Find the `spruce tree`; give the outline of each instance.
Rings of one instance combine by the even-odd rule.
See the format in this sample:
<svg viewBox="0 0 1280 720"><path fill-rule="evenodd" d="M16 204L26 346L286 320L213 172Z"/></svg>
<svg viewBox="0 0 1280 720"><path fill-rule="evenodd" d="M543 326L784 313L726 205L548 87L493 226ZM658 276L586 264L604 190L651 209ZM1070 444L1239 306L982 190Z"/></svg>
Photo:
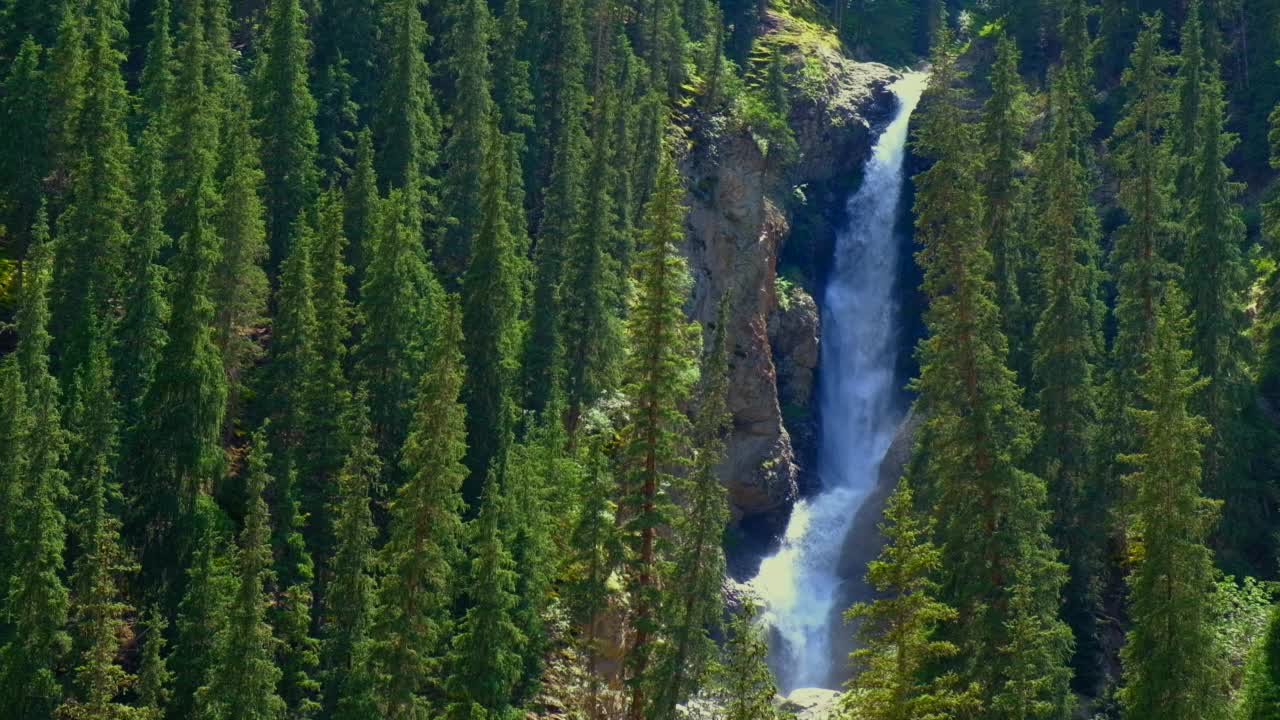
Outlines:
<svg viewBox="0 0 1280 720"><path fill-rule="evenodd" d="M160 611L153 606L142 621L142 631L137 635L142 644L141 657L135 690L137 700L136 704L145 714L145 720L161 720L164 716L172 696L173 673L169 670L165 654L166 641L164 633L168 626L168 622Z"/></svg>
<svg viewBox="0 0 1280 720"><path fill-rule="evenodd" d="M58 717L75 720L144 718L143 711L126 705L121 696L135 684L137 678L119 662L122 651L132 639L132 631L125 618L133 612L124 596L124 580L136 568L122 545L120 523L112 506L121 501L112 472L115 464L116 408L104 331L98 330L91 341L90 354L76 375L77 397L67 422L75 438L75 475L71 480L80 503L73 525L78 553L71 576L72 621L71 628L76 657L72 680L73 691L57 711Z"/></svg>
<svg viewBox="0 0 1280 720"><path fill-rule="evenodd" d="M601 718L600 694L602 683L598 667L601 651L599 616L606 610L614 593L610 581L622 552L616 519L616 507L613 499L616 487L611 474L603 435L591 437L587 452L586 466L579 492L578 513L569 537L570 552L566 566L569 581L568 605L572 618L578 627L585 673L588 681L585 715L592 720Z"/></svg>
<svg viewBox="0 0 1280 720"><path fill-rule="evenodd" d="M319 698L320 684L316 678L319 664L319 641L311 634L315 576L314 564L303 537L303 529L308 518L301 512L297 491L297 472L288 465L274 489L277 522L272 542L275 558L274 598L270 592L268 619L275 634L280 677L278 692L285 705L284 718L300 720L316 716L320 708Z"/></svg>
<svg viewBox="0 0 1280 720"><path fill-rule="evenodd" d="M314 240L312 231L304 221L291 234L292 242L282 265L265 376L265 395L269 396L269 412L273 421L272 425L274 446L282 457L277 467L301 462L301 446L309 441L307 427L317 410L310 407L309 385L317 375L319 359L316 345L319 341L317 314L313 299L312 248Z"/></svg>
<svg viewBox="0 0 1280 720"><path fill-rule="evenodd" d="M1200 487L1202 442L1210 429L1204 418L1194 414L1189 405L1207 382L1197 377L1192 354L1186 348L1189 330L1181 295L1170 285L1160 303L1150 365L1144 374L1140 398L1148 409L1132 408L1141 436L1141 451L1124 459L1136 468L1127 480L1136 490L1132 531L1136 562L1129 575L1131 625L1122 654L1126 681L1119 695L1127 718L1145 718L1213 720L1228 716L1225 669L1220 661L1213 597L1214 571L1212 553L1205 543L1216 518L1219 504L1202 496Z"/></svg>
<svg viewBox="0 0 1280 720"><path fill-rule="evenodd" d="M351 289L347 297L355 298L376 250L381 197L379 193L374 158L373 132L366 128L357 134L355 159L352 176L345 190L344 203L344 226L348 241L347 258L353 269L350 280Z"/></svg>
<svg viewBox="0 0 1280 720"><path fill-rule="evenodd" d="M696 453L691 474L679 488L686 502L675 524L677 549L668 584L671 588L663 609L664 633L670 639L658 656L657 674L667 679L658 688L651 717L675 720L678 706L703 684L715 657L715 646L710 633L718 629L724 612L722 585L726 570L722 541L729 518L727 495L716 468L724 461L726 440L733 418L728 410L729 362L727 339L729 297L722 296L709 348L703 355L692 438Z"/></svg>
<svg viewBox="0 0 1280 720"><path fill-rule="evenodd" d="M560 383L565 350L563 292L565 265L581 210L584 152L587 144L584 123L586 100L583 74L586 60L586 43L583 35L581 3L577 0L556 0L548 10L552 24L548 41L547 70L540 77L545 78L546 127L538 134L546 138L539 167L546 168L544 182L545 192L538 206L541 210L534 251L534 281L531 302L531 318L522 359L523 381L527 409L539 412L546 404L554 387Z"/></svg>
<svg viewBox="0 0 1280 720"><path fill-rule="evenodd" d="M247 507L235 557L235 586L215 635L204 684L196 693L193 717L200 720L268 720L283 717L286 705L276 691L282 673L275 661L275 641L267 617L270 601L264 587L273 580L269 513L263 494L271 481L267 468L270 461L264 432L260 429L254 435L246 461L246 489Z"/></svg>
<svg viewBox="0 0 1280 720"><path fill-rule="evenodd" d="M428 366L428 352L437 338L433 327L443 302L440 286L426 263L417 228L419 216L412 193L397 189L385 202L376 249L362 285L359 315L363 325L361 338L355 349L356 377L369 389L371 418L387 474L394 481L402 476L394 462L410 430L416 387Z"/></svg>
<svg viewBox="0 0 1280 720"><path fill-rule="evenodd" d="M430 706L424 695L440 691L435 685L453 597L453 584L463 529L461 487L467 471L462 461L465 453L465 408L459 400L463 379L461 317L455 301L450 301L443 309L438 336L417 390L413 423L401 455L406 479L391 502L387 542L380 552L379 563L385 572L378 590L378 613L371 633L374 640L373 659L378 672L377 711L387 720L410 720L425 717Z"/></svg>
<svg viewBox="0 0 1280 720"><path fill-rule="evenodd" d="M1242 251L1245 229L1236 200L1244 187L1233 180L1225 159L1236 143L1236 136L1225 131L1226 109L1223 84L1213 64L1206 68L1198 129L1200 144L1197 149L1195 182L1187 224L1186 269L1183 284L1192 311L1190 345L1200 373L1208 382L1195 407L1213 429L1206 439L1204 454L1204 485L1212 496L1230 499L1238 490L1232 464L1239 440L1238 417L1246 375L1243 304L1249 278Z"/></svg>
<svg viewBox="0 0 1280 720"><path fill-rule="evenodd" d="M465 0L457 5L445 43L449 64L448 68L454 87L453 109L448 140L443 148L442 161L446 168L442 190L443 208L448 217L443 246L436 259L439 271L445 278L459 278L470 266L477 233L488 214L488 180L493 153L505 164L505 154L502 143L490 139L492 106L490 78L489 44L494 25L485 0Z"/></svg>
<svg viewBox="0 0 1280 720"><path fill-rule="evenodd" d="M1169 129L1170 149L1175 162L1174 197L1177 203L1178 217L1185 217L1190 212L1192 199L1197 196L1196 187L1197 162L1203 142L1200 134L1207 69L1203 41L1204 32L1201 17L1201 0L1190 0L1181 30L1177 77L1175 85L1175 106ZM1170 249L1170 259L1182 262L1186 237L1180 237L1180 245Z"/></svg>
<svg viewBox="0 0 1280 720"><path fill-rule="evenodd" d="M0 188L4 189L5 202L0 203L0 226L4 227L16 257L25 257L31 239L30 232L41 204L44 181L48 175L49 155L47 72L40 67L44 49L33 39L29 37L24 40L0 82L0 121L7 130L0 139Z"/></svg>
<svg viewBox="0 0 1280 720"><path fill-rule="evenodd" d="M1028 317L1022 298L1027 293L1029 256L1020 228L1021 216L1025 211L1024 183L1020 175L1024 165L1022 146L1029 122L1028 96L1018 71L1021 55L1014 41L1006 35L1001 35L996 45L996 59L991 71L992 94L983 108L981 140L987 154L980 174L983 202L983 227L992 259L997 304L1001 311L1002 327L1010 343L1010 364L1023 380L1030 379L1030 350L1024 346L1025 339L1030 337L1033 318Z"/></svg>
<svg viewBox="0 0 1280 720"><path fill-rule="evenodd" d="M266 322L267 299L270 285L262 264L268 259L264 206L260 195L264 177L258 154L259 143L253 134L247 99L239 78L233 77L227 90L228 102L218 173L221 189L221 202L216 221L221 242L219 257L211 278L210 290L215 309L215 341L220 350L229 391L228 410L235 417L245 390L243 375L258 359L262 352L254 331Z"/></svg>
<svg viewBox="0 0 1280 720"><path fill-rule="evenodd" d="M181 531L178 518L195 513L198 498L223 472L220 439L228 392L221 351L214 341L215 308L211 299L212 277L222 244L215 225L219 197L216 179L218 115L215 103L207 88L204 0L185 0L179 47L181 73L175 85L175 98L180 98L174 123L185 130L180 138L175 132L170 156L176 159L173 225L181 232L171 266L174 272L170 302L173 309L167 325L167 339L142 403L141 422L130 437L131 476L136 484L129 494L138 499L130 525L133 540L144 547L144 574L154 587L168 579L179 585L182 579L176 576L177 540L192 540L200 536Z"/></svg>
<svg viewBox="0 0 1280 720"><path fill-rule="evenodd" d="M1173 181L1174 162L1168 142L1164 140L1171 114L1169 69L1172 61L1160 47L1160 16L1149 17L1135 44L1131 64L1122 78L1129 98L1111 139L1112 159L1120 184L1119 200L1127 215L1127 222L1115 231L1112 257L1117 295L1114 313L1116 328L1102 410L1102 430L1099 434L1100 463L1105 492L1112 499L1124 496L1117 483L1122 471L1115 456L1135 451L1137 434L1128 407L1136 405L1142 376L1151 353L1162 283L1177 270L1165 259L1175 239Z"/></svg>
<svg viewBox="0 0 1280 720"><path fill-rule="evenodd" d="M491 467L497 467L500 483L504 482L506 456L511 444L516 411L515 401L522 301L522 259L508 224L507 187L507 140L493 123L482 140L485 144L482 201L472 243L473 256L463 281L463 324L467 331L463 344L469 368L463 390L467 405L468 446L467 463L471 477L468 497L479 498L479 490Z"/></svg>
<svg viewBox="0 0 1280 720"><path fill-rule="evenodd" d="M308 63L312 48L307 36L307 18L301 0L272 0L267 8L264 62L255 99L255 113L261 144L261 162L265 180L266 229L271 269L277 267L290 249L293 233L303 212L313 201L318 187L316 160L318 138L315 126L317 107L308 83Z"/></svg>
<svg viewBox="0 0 1280 720"><path fill-rule="evenodd" d="M1064 614L1077 637L1076 667L1084 671L1097 666L1096 598L1091 587L1100 562L1100 490L1094 481L1094 437L1097 414L1095 366L1100 354L1101 336L1097 334L1098 288L1096 221L1089 197L1088 169L1079 161L1073 142L1074 113L1064 108L1078 101L1071 88L1072 78L1061 71L1053 72L1054 118L1037 167L1043 197L1037 228L1043 244L1040 255L1039 288L1044 305L1034 327L1032 368L1041 430L1032 463L1049 488L1053 515L1052 533L1068 567ZM1082 675L1080 681L1087 684L1091 679Z"/></svg>
<svg viewBox="0 0 1280 720"><path fill-rule="evenodd" d="M533 95L530 86L530 62L522 55L528 24L523 18L520 0L504 0L502 12L497 22L493 60L493 81L492 94L494 103L501 118L500 126L504 134L514 135L517 139L517 157L523 157L526 145L526 135L535 127L532 115Z"/></svg>
<svg viewBox="0 0 1280 720"><path fill-rule="evenodd" d="M55 40L49 49L45 79L47 84L48 162L46 166L46 188L58 194L66 190L68 164L74 157L73 149L77 146L76 135L85 101L87 77L85 4L76 2L56 2L59 14Z"/></svg>
<svg viewBox="0 0 1280 720"><path fill-rule="evenodd" d="M373 616L373 601L376 588L372 573L374 562L373 544L378 534L371 509L371 488L380 475L381 467L368 416L366 395L361 389L353 400L345 431L350 439L350 450L336 480L338 496L334 510L333 534L335 547L321 622L323 636L322 665L324 676L324 706L327 713L335 713L353 677L359 672L358 659L366 648Z"/></svg>
<svg viewBox="0 0 1280 720"><path fill-rule="evenodd" d="M931 438L922 471L930 484L924 489L939 516L938 541L943 554L942 599L967 619L963 625L947 626L944 636L960 648L958 671L962 684L978 684L979 700L987 706L1009 680L1014 666L1040 678L1040 696L1056 710L1038 717L1063 716L1070 705L1066 666L1071 644L1057 615L1065 572L1048 537L1047 491L1042 480L1020 468L1031 448L1033 419L1021 406L1021 391L1006 364L1008 342L1001 331L990 274L992 260L979 231L980 205L976 183L975 130L963 109L964 93L952 86L959 78L946 34L939 41L925 107L917 126L916 151L934 161L930 169L916 176L916 232L922 248L917 257L924 269L923 289L930 301L925 319L929 334L917 350L922 370L915 384L928 417L924 431ZM1043 571L1035 577L1036 619L1041 625L1041 640L1049 651L1027 660L1010 658L1003 653L1015 581L1014 568L1031 563Z"/></svg>
<svg viewBox="0 0 1280 720"><path fill-rule="evenodd" d="M123 253L128 240L127 222L132 212L130 163L132 159L126 124L129 99L121 71L124 55L115 45L124 34L123 10L115 0L94 0L86 3L85 20L88 27L84 102L66 158L69 180L67 209L58 222L60 244L55 262L51 304L61 382L69 390L68 402L75 402L71 381L80 364L89 357L92 328L100 321L114 320L113 306L119 299L119 279L123 274Z"/></svg>
<svg viewBox="0 0 1280 720"><path fill-rule="evenodd" d="M430 72L424 52L428 40L427 29L421 13L421 0L391 0L381 5L383 42L386 56L382 61L384 72L374 125L375 135L379 140L378 175L388 187L405 189L416 219L420 225L426 174L434 167L439 146L440 122L429 80Z"/></svg>
<svg viewBox="0 0 1280 720"><path fill-rule="evenodd" d="M748 598L729 623L728 636L717 684L717 691L724 699L722 719L727 720L779 720L783 717L773 703L779 689L767 664L768 645L757 624L759 611L753 599Z"/></svg>
<svg viewBox="0 0 1280 720"><path fill-rule="evenodd" d="M27 431L20 436L21 473L12 506L11 563L3 614L11 628L0 651L0 703L14 720L42 720L51 716L63 693L58 672L71 644L65 627L68 616L68 592L62 578L67 529L62 508L66 501L67 479L62 465L67 453L67 439L61 424L59 384L49 370L49 293L52 251L43 211L38 213L16 324L19 340L16 352L26 404Z"/></svg>
<svg viewBox="0 0 1280 720"><path fill-rule="evenodd" d="M316 122L320 165L327 175L343 177L347 176L358 130L371 122L379 87L378 14L376 0L324 0L319 3L312 27L314 50L313 94L319 107Z"/></svg>
<svg viewBox="0 0 1280 720"><path fill-rule="evenodd" d="M177 609L175 625L175 648L169 659L173 674L173 697L168 707L169 717L186 718L194 717L197 692L207 681L210 668L214 665L219 647L217 641L226 622L227 610L236 588L236 579L232 573L233 553L224 517L208 496L202 496L190 519L196 526L188 532L197 540L185 568L185 592Z"/></svg>
<svg viewBox="0 0 1280 720"><path fill-rule="evenodd" d="M0 503L9 508L16 507L23 491L26 459L25 445L31 419L21 372L15 356L11 354L0 360ZM9 595L8 587L14 575L16 518L4 513L0 518L0 607L4 607ZM0 624L0 646L6 644L11 637L12 625L7 620Z"/></svg>
<svg viewBox="0 0 1280 720"><path fill-rule="evenodd" d="M640 720L649 712L654 684L665 681L652 675L653 654L661 621L658 615L663 599L659 583L667 552L661 534L671 523L669 490L675 479L671 471L687 462L681 451L688 421L681 408L689 393L691 370L695 359L696 327L687 321L683 309L692 285L687 265L679 250L684 234L684 209L681 203L682 189L670 150L665 150L656 188L646 210L642 250L636 262L636 297L627 325L630 354L627 359L625 392L631 405L631 422L621 433L625 469L622 504L626 518L624 531L632 551L626 575L631 596L630 643L627 654L630 687L629 720Z"/></svg>
<svg viewBox="0 0 1280 720"><path fill-rule="evenodd" d="M862 720L894 720L918 717L951 717L974 701L957 683L954 674L939 674L934 664L953 657L960 651L953 643L934 637L941 624L956 621L957 611L938 599L939 586L933 578L941 568L942 552L929 540L934 523L917 518L910 481L903 477L888 501L880 528L886 540L879 558L868 565L866 581L881 597L854 605L845 612L846 621L857 621L861 648L850 653L850 661L859 671L848 684L849 691L841 698L844 713Z"/></svg>
<svg viewBox="0 0 1280 720"><path fill-rule="evenodd" d="M466 579L465 595L469 606L456 627L445 663L449 670L446 686L449 699L448 717L457 720L479 717L503 718L511 714L513 690L523 670L520 650L523 638L513 619L516 602L516 565L505 542L511 515L496 473L491 471L484 489L479 516L474 522L471 543L470 572Z"/></svg>
<svg viewBox="0 0 1280 720"><path fill-rule="evenodd" d="M161 253L169 249L172 241L165 229L166 206L163 191L164 174L163 157L171 128L167 116L173 81L170 65L172 60L167 31L168 17L166 0L160 0L155 11L153 41L148 50L148 58L144 73L143 97L150 111L136 154L138 165L137 219L134 231L125 251L125 306L117 334L114 356L118 398L122 405L121 426L126 435L142 421L143 400L152 382L167 339L166 330L169 314L166 290L167 269L160 264Z"/></svg>

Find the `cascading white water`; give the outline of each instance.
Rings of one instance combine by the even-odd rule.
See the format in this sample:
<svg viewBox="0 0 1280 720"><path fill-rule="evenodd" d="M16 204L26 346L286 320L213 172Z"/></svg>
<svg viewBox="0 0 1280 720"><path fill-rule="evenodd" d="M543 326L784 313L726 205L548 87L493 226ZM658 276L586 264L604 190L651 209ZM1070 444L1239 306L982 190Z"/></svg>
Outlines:
<svg viewBox="0 0 1280 720"><path fill-rule="evenodd" d="M900 342L896 284L902 240L895 232L904 179L903 172L910 117L928 81L924 73L910 73L891 86L899 101L895 117L880 138L866 166L862 186L848 201L849 225L839 234L822 310L822 346L820 390L821 434L817 473L824 487L819 494L796 504L779 552L764 560L752 585L766 606L764 617L783 646L773 648L778 681L784 692L806 687L823 687L834 683L833 624L841 622L839 559L859 508L875 486L879 467L902 416L896 372Z"/></svg>

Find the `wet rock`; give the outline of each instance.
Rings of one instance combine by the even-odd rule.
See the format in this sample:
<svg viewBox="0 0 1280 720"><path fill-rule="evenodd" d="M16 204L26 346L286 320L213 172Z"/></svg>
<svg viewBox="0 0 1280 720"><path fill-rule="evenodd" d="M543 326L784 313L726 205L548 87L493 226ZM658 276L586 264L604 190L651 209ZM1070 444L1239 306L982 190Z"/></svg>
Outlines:
<svg viewBox="0 0 1280 720"><path fill-rule="evenodd" d="M839 701L841 693L833 690L814 688L804 688L793 691L781 704L783 710L794 713L796 720L834 720L838 717Z"/></svg>

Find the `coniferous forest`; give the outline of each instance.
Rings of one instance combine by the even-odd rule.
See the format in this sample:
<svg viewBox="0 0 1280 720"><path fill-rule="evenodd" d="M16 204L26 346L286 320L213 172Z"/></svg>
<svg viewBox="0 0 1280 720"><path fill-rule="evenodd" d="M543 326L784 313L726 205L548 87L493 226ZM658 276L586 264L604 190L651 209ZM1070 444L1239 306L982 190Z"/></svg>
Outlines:
<svg viewBox="0 0 1280 720"><path fill-rule="evenodd" d="M0 717L15 720L510 720L514 718L779 720L790 716L768 664L770 636L756 601L725 578L746 530L726 488L726 449L740 430L732 292L709 298L691 255L689 207L715 192L692 179L698 149L734 132L752 138L780 209L804 204L806 186L787 173L808 154L793 103L826 81L804 49L931 73L910 137L915 265L922 327L908 386L921 426L880 524L884 547L864 571L873 596L849 608L850 679L829 717L841 720L1280 720L1280 412L1280 0L0 0Z"/></svg>

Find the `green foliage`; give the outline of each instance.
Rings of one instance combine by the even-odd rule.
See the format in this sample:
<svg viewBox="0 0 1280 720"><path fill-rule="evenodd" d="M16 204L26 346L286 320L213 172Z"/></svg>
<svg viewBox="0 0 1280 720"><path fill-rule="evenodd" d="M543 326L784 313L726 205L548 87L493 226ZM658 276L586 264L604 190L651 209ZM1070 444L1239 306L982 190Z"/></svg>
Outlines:
<svg viewBox="0 0 1280 720"><path fill-rule="evenodd" d="M768 647L757 624L758 609L752 599L747 599L744 605L734 616L728 628L728 638L718 678L717 694L724 698L725 705L722 717L726 720L783 720L786 716L773 705L777 688L766 661Z"/></svg>

